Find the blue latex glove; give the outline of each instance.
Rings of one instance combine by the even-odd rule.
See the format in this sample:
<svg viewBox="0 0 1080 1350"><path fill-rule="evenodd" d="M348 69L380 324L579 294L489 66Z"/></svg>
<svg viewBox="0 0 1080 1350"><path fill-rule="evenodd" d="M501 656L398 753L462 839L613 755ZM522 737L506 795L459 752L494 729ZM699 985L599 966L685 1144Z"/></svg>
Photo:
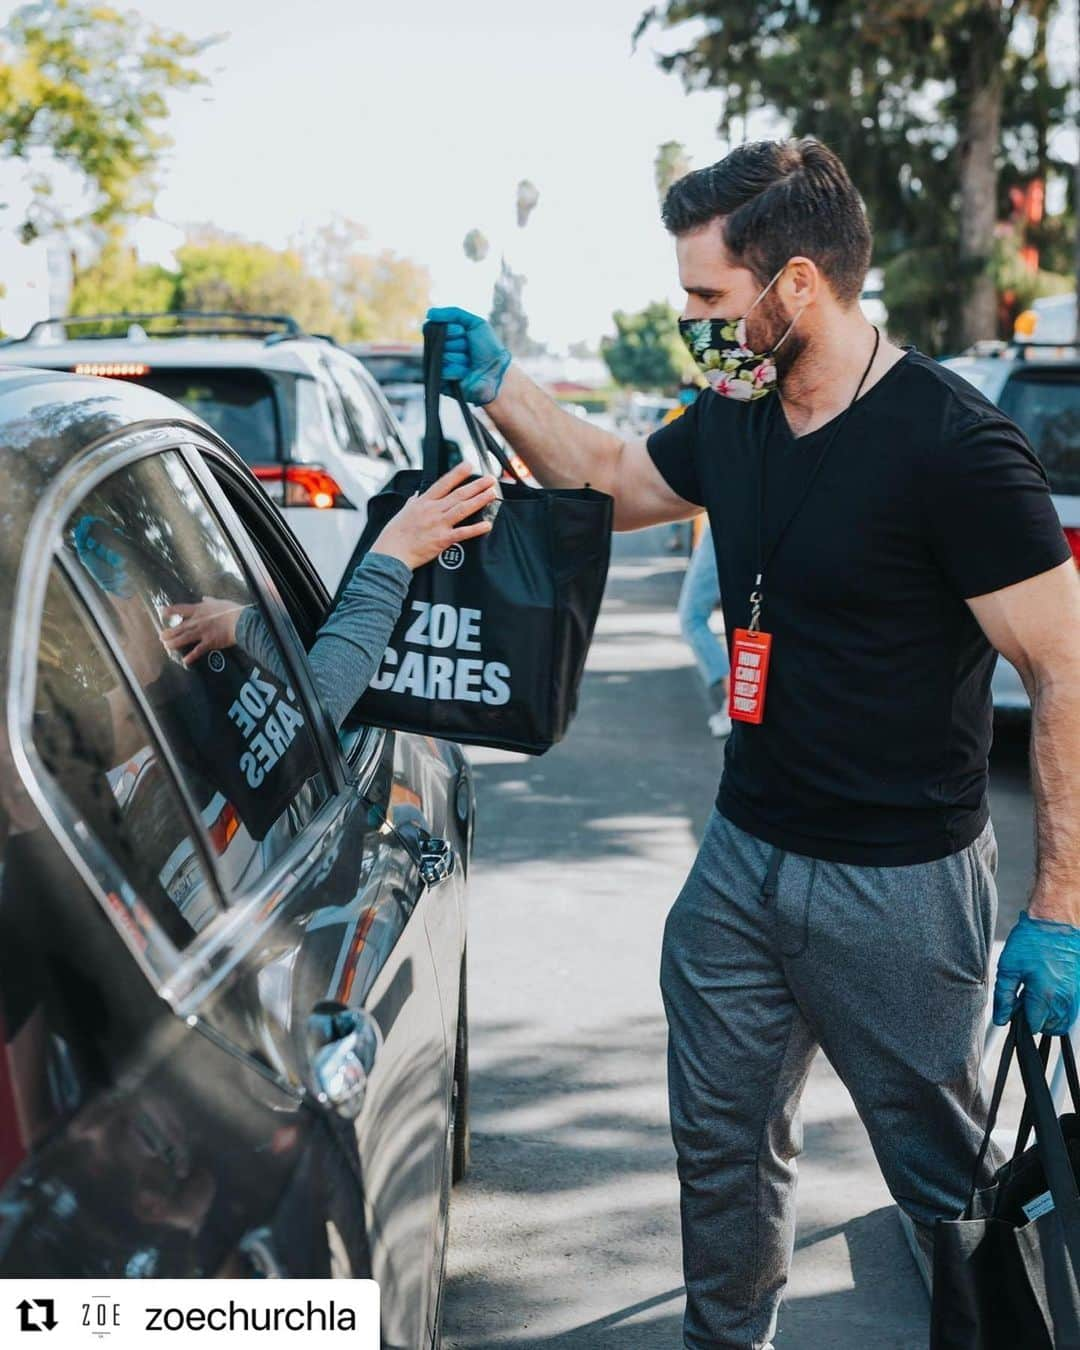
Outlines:
<svg viewBox="0 0 1080 1350"><path fill-rule="evenodd" d="M1015 1010L1021 984L1023 1005L1031 1032L1063 1035L1069 1032L1080 1010L1080 928L1067 923L1032 918L1023 911L1009 935L999 961L995 986L993 1020L998 1026L1007 1024Z"/></svg>
<svg viewBox="0 0 1080 1350"><path fill-rule="evenodd" d="M134 593L123 556L105 542L109 535L116 533L103 519L90 515L84 515L77 523L74 530L74 543L79 560L103 590L124 599L130 598Z"/></svg>
<svg viewBox="0 0 1080 1350"><path fill-rule="evenodd" d="M448 325L443 364L443 392L450 393L449 382L460 382L463 394L468 402L482 406L494 400L498 393L504 376L511 362L511 355L500 343L489 323L477 315L455 307L429 309L427 321L444 323Z"/></svg>

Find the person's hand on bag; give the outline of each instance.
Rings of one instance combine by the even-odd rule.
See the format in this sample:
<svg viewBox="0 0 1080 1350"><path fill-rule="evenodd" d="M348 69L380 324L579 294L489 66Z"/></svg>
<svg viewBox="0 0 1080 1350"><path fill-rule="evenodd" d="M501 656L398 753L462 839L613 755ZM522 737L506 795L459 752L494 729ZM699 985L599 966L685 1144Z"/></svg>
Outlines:
<svg viewBox="0 0 1080 1350"><path fill-rule="evenodd" d="M411 498L378 535L370 551L396 557L413 570L431 561L452 544L459 544L490 532L493 521L486 519L465 526L462 522L475 515L500 495L494 477L484 476L465 483L473 471L467 463L461 463L437 480L427 491Z"/></svg>
<svg viewBox="0 0 1080 1350"><path fill-rule="evenodd" d="M993 1021L998 1025L1007 1025L1021 996L1027 1021L1033 1034L1065 1035L1069 1032L1080 1010L1080 928L1068 923L1037 919L1022 911L1007 940L999 960L994 995Z"/></svg>
<svg viewBox="0 0 1080 1350"><path fill-rule="evenodd" d="M451 383L459 381L464 397L468 402L481 406L488 404L497 396L504 376L511 362L511 355L502 345L488 322L476 315L456 307L428 309L427 321L447 324L447 330L443 361L443 391L449 393Z"/></svg>
<svg viewBox="0 0 1080 1350"><path fill-rule="evenodd" d="M227 648L235 644L237 623L244 606L232 601L205 596L200 602L189 604L175 604L164 607L161 611L162 620L179 620L160 633L161 644L171 652L179 652L188 647L182 658L184 666L190 666L209 651Z"/></svg>

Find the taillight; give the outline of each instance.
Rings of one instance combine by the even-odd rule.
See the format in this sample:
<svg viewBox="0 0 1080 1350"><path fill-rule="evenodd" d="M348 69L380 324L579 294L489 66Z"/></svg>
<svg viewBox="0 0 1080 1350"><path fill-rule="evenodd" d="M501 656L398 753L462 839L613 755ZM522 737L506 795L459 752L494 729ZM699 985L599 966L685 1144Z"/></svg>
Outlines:
<svg viewBox="0 0 1080 1350"><path fill-rule="evenodd" d="M318 466L290 464L286 465L256 465L253 470L257 478L264 483L281 483L283 494L281 504L286 507L309 507L317 509L328 509L336 507L350 508L352 504L347 499L342 489L332 475Z"/></svg>
<svg viewBox="0 0 1080 1350"><path fill-rule="evenodd" d="M1074 560L1079 568L1080 566L1080 528L1074 527L1066 527L1064 531L1067 541L1070 546Z"/></svg>
<svg viewBox="0 0 1080 1350"><path fill-rule="evenodd" d="M224 854L229 844L239 829L240 821L236 808L232 804L227 802L209 830L210 839L215 851L218 855Z"/></svg>

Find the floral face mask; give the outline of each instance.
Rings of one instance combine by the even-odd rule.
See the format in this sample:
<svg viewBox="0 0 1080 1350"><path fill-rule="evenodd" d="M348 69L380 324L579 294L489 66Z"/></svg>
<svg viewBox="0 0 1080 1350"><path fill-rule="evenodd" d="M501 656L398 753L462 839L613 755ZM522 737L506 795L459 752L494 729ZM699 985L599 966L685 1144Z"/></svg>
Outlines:
<svg viewBox="0 0 1080 1350"><path fill-rule="evenodd" d="M720 395L740 401L759 399L776 388L777 375L774 356L790 334L799 315L794 317L782 336L768 353L755 353L747 346L746 319L771 288L783 271L783 266L761 292L743 317L736 319L719 319L679 320L680 335L713 390Z"/></svg>

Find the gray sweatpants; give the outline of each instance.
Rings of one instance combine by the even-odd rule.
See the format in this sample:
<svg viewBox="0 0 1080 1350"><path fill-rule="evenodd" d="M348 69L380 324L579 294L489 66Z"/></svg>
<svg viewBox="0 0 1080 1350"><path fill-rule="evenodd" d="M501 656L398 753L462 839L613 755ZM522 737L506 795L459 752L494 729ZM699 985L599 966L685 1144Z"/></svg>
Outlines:
<svg viewBox="0 0 1080 1350"><path fill-rule="evenodd" d="M714 810L692 869L666 920L660 983L669 1025L668 1078L671 1122L680 1182L684 1273L687 1293L683 1343L692 1350L721 1347L760 1350L771 1342L794 1246L796 1160L802 1145L799 1101L816 1051L820 1045L853 1097L892 1196L917 1223L930 1225L963 1209L986 1115L979 1077L990 954L996 911L996 843L990 823L971 846L945 859L911 866L873 867L822 862L776 849L735 827Z"/></svg>

